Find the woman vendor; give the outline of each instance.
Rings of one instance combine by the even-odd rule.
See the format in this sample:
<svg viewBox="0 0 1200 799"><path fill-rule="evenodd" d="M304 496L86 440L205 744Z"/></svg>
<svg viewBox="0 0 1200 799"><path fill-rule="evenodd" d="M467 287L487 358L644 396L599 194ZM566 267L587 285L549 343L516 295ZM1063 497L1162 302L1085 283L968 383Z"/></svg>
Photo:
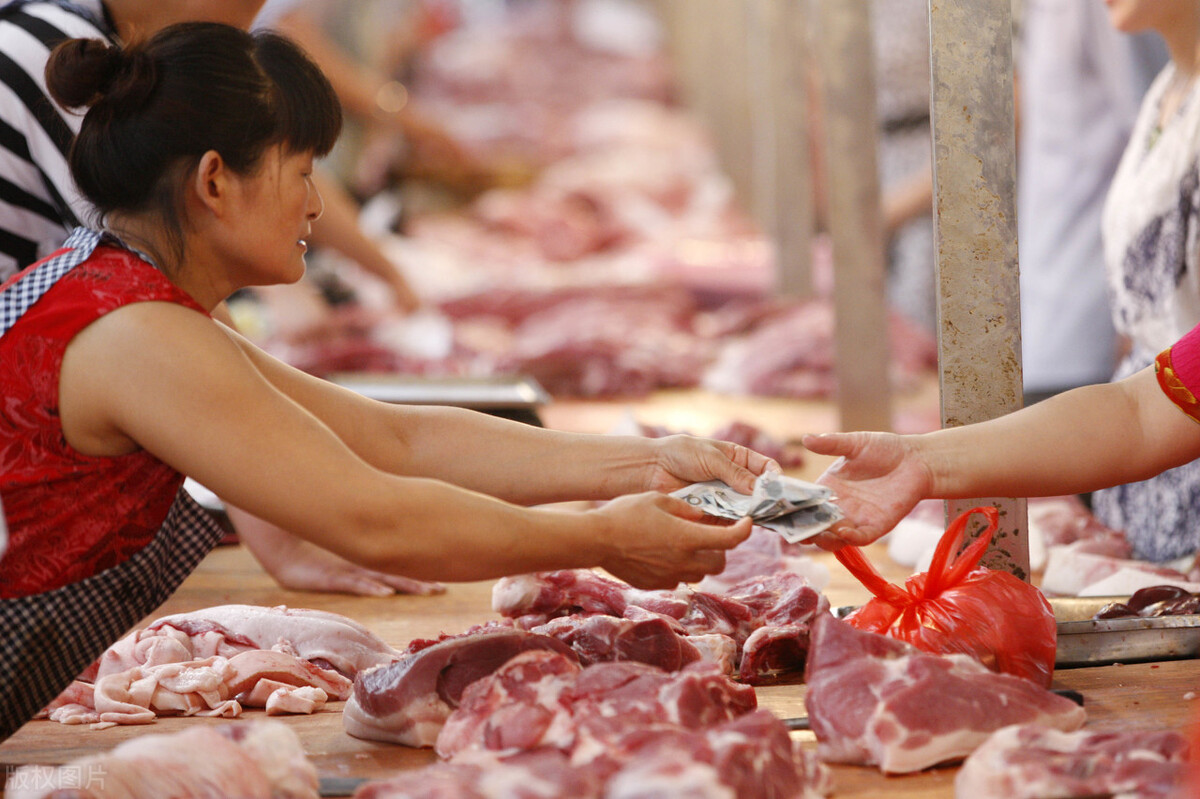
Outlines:
<svg viewBox="0 0 1200 799"><path fill-rule="evenodd" d="M288 39L211 23L185 23L124 49L93 40L70 40L57 47L46 69L48 89L64 108L89 108L69 156L74 181L99 212L100 229L78 228L59 251L0 285L0 495L8 517L9 546L0 563L0 736L11 735L112 642L164 600L217 541L221 532L179 488L188 474L242 508L361 565L423 579L473 580L544 569L599 566L641 588L669 587L722 569L725 551L750 534L749 518L727 527L701 523L699 511L663 493L696 481L720 479L745 492L773 461L737 445L678 436L659 440L557 433L459 409L402 407L374 402L285 366L210 318L209 311L237 288L298 280L304 270L305 238L322 205L311 183L312 159L329 151L341 127L338 103L321 72ZM608 500L615 501L586 511L528 507L563 500Z"/></svg>

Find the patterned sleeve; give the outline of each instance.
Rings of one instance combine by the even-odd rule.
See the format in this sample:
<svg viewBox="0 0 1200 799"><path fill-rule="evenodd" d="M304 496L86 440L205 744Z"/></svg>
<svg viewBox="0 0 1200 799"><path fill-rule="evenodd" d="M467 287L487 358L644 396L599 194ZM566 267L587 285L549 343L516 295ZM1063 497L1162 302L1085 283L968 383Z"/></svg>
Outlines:
<svg viewBox="0 0 1200 799"><path fill-rule="evenodd" d="M1155 370L1158 382L1164 393L1185 413L1200 422L1200 333L1200 326L1196 326L1172 346L1159 354L1155 360Z"/></svg>

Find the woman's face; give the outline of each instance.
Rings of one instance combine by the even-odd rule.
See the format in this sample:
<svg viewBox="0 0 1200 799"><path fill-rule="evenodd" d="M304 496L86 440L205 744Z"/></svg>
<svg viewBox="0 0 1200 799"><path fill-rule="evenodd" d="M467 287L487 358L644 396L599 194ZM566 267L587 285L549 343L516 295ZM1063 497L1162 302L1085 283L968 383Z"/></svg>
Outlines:
<svg viewBox="0 0 1200 799"><path fill-rule="evenodd" d="M1125 33L1134 33L1146 31L1168 32L1174 29L1190 16L1196 16L1198 4L1195 0L1104 0L1108 10L1110 21L1114 28Z"/></svg>
<svg viewBox="0 0 1200 799"><path fill-rule="evenodd" d="M305 265L306 240L311 233L311 224L323 211L322 199L312 182L313 158L312 153L292 153L276 145L265 153L261 164L256 172L240 181L239 212L233 237L240 255L242 276L247 282L243 285L261 285L295 282L303 276Z"/></svg>

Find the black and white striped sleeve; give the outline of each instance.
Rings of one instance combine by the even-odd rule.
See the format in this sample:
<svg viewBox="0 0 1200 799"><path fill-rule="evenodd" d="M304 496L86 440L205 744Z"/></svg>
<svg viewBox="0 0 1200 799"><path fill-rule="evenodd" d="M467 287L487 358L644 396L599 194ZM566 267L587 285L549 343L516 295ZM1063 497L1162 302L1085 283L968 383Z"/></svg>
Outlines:
<svg viewBox="0 0 1200 799"><path fill-rule="evenodd" d="M51 2L27 2L12 8L0 6L0 280L59 247L74 226L89 218L89 206L74 187L66 161L72 137L78 129L82 117L62 110L47 97L43 72L51 48L63 39L78 37L109 39L93 20L72 10L70 5Z"/></svg>

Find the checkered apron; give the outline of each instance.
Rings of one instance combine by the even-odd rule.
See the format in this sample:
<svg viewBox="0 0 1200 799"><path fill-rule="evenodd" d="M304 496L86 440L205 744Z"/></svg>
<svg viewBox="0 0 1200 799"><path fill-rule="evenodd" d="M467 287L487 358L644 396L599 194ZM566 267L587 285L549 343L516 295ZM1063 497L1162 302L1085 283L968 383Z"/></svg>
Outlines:
<svg viewBox="0 0 1200 799"><path fill-rule="evenodd" d="M125 562L78 582L35 595L0 601L0 741L12 734L66 688L72 680L133 626L165 601L223 536L222 527L181 488L154 540ZM97 232L78 227L64 245L66 251L25 271L0 294L0 336L63 275L90 256L103 237Z"/></svg>

